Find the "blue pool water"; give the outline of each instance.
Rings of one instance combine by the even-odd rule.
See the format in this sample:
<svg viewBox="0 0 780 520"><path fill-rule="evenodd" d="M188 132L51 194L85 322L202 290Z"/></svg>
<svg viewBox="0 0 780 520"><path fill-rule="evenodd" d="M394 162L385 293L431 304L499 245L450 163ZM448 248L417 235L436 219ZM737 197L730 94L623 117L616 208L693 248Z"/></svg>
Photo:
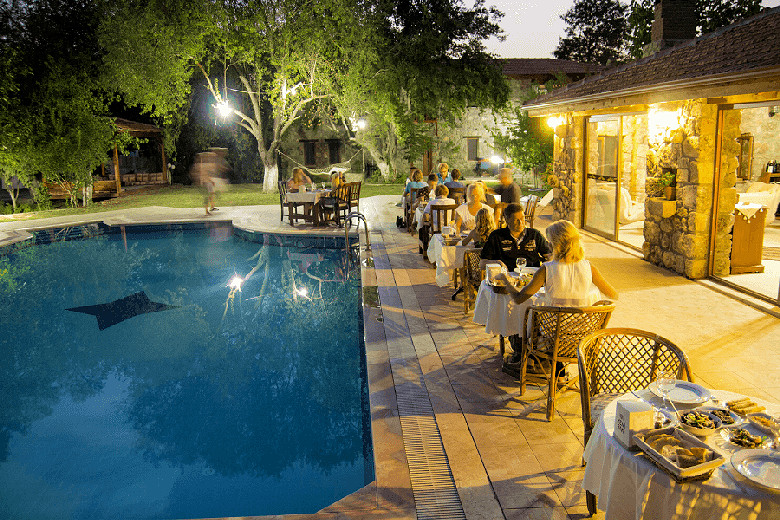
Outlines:
<svg viewBox="0 0 780 520"><path fill-rule="evenodd" d="M374 480L358 276L349 276L343 249L286 245L293 239L242 232L222 223L205 226L170 226L116 229L99 226L41 233L35 237L40 244L0 255L0 519L193 518L315 512ZM245 279L239 290L229 284L236 274ZM59 241L82 234L95 237Z"/></svg>

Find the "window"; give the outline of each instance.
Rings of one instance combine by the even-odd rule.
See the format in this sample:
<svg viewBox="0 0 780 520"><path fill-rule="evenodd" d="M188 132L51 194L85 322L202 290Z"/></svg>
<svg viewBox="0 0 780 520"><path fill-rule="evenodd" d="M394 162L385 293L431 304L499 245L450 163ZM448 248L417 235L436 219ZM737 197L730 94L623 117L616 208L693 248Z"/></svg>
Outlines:
<svg viewBox="0 0 780 520"><path fill-rule="evenodd" d="M467 145L467 161L475 161L479 160L479 137L466 137Z"/></svg>
<svg viewBox="0 0 780 520"><path fill-rule="evenodd" d="M310 140L302 140L301 142L303 146L304 158L304 164L307 166L316 166L316 141Z"/></svg>
<svg viewBox="0 0 780 520"><path fill-rule="evenodd" d="M341 162L340 147L341 141L332 139L327 140L329 155L329 163L333 164Z"/></svg>

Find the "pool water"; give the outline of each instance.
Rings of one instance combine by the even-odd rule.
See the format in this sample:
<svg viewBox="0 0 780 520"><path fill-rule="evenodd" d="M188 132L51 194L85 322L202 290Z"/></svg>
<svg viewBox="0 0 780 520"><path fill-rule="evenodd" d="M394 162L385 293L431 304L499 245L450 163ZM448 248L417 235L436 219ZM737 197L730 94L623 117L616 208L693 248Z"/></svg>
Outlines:
<svg viewBox="0 0 780 520"><path fill-rule="evenodd" d="M316 512L374 480L360 301L360 277L350 274L343 249L286 246L282 238L272 235L254 235L217 224L210 226L170 226L118 229L101 226L80 229L92 238L59 241L17 249L0 258L0 519L193 518ZM66 235L66 230L41 234L36 240Z"/></svg>

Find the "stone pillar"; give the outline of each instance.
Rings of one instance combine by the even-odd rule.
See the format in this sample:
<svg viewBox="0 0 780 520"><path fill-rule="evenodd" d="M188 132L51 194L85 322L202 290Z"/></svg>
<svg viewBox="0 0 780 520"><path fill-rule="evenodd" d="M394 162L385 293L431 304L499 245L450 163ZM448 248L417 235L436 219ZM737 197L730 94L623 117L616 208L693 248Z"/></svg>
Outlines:
<svg viewBox="0 0 780 520"><path fill-rule="evenodd" d="M553 218L571 220L575 226L581 227L581 208L583 171L584 133L584 117L576 117L566 114L565 118L566 122L555 129L553 171L558 180L553 201Z"/></svg>

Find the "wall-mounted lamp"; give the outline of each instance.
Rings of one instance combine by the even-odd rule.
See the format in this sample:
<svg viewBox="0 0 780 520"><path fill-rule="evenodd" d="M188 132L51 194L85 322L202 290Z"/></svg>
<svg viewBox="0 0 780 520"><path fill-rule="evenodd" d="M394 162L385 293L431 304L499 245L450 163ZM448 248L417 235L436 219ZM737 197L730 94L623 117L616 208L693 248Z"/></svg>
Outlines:
<svg viewBox="0 0 780 520"><path fill-rule="evenodd" d="M562 116L552 116L547 119L547 122L548 126L554 129L561 125L565 123L565 118Z"/></svg>

